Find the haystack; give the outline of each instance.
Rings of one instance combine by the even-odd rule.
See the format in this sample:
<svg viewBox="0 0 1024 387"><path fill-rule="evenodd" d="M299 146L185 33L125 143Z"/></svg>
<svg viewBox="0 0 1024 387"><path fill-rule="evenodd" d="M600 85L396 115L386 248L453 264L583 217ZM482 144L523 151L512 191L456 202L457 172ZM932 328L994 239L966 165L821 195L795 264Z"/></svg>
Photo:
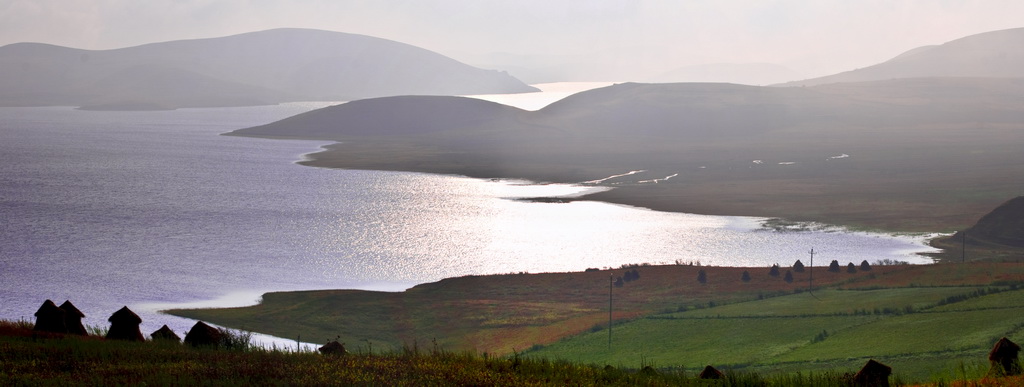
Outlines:
<svg viewBox="0 0 1024 387"><path fill-rule="evenodd" d="M162 341L167 341L180 342L181 338L166 325L164 325L159 329L150 334L151 338L155 341L159 340Z"/></svg>
<svg viewBox="0 0 1024 387"><path fill-rule="evenodd" d="M865 365L854 377L855 386L870 387L888 387L890 383L888 379L892 372L891 367L871 359Z"/></svg>
<svg viewBox="0 0 1024 387"><path fill-rule="evenodd" d="M217 329L210 326L199 320L189 331L184 338L185 343L196 347L203 346L219 346L223 334Z"/></svg>
<svg viewBox="0 0 1024 387"><path fill-rule="evenodd" d="M36 321L34 328L35 331L59 333L67 333L67 328L65 324L65 311L56 306L51 300L47 299L35 313Z"/></svg>
<svg viewBox="0 0 1024 387"><path fill-rule="evenodd" d="M319 352L324 355L344 355L348 353L344 346L344 343L340 343L336 340L333 340L318 349Z"/></svg>
<svg viewBox="0 0 1024 387"><path fill-rule="evenodd" d="M989 355L989 359L991 363L990 374L1001 376L1019 375L1022 370L1018 357L1021 347L1003 336L993 347Z"/></svg>
<svg viewBox="0 0 1024 387"><path fill-rule="evenodd" d="M698 376L701 379L722 379L726 376L722 372L710 365L707 365Z"/></svg>
<svg viewBox="0 0 1024 387"><path fill-rule="evenodd" d="M141 332L139 327L142 321L140 317L125 306L124 306L109 317L108 321L112 324L106 336L107 339L111 339L133 341L145 341L144 337Z"/></svg>
<svg viewBox="0 0 1024 387"><path fill-rule="evenodd" d="M65 312L64 316L64 320L67 331L70 334L80 335L84 336L88 334L81 320L86 316L68 300L67 300L58 307Z"/></svg>

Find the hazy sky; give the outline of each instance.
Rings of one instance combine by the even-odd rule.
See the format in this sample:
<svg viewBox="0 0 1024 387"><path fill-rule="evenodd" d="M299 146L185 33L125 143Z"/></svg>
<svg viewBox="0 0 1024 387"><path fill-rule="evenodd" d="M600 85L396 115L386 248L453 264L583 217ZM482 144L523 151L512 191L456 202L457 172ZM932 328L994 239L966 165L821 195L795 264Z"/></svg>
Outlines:
<svg viewBox="0 0 1024 387"><path fill-rule="evenodd" d="M881 62L914 47L940 43L976 33L1024 26L1024 1L1016 0L746 0L617 1L613 0L365 0L0 0L0 45L28 41L91 49L116 48L161 41L221 36L280 27L314 28L376 36L419 46L476 65L501 62L502 54L548 58L563 56L618 63L624 66L670 68L693 64L758 62L784 65L809 77L829 74Z"/></svg>

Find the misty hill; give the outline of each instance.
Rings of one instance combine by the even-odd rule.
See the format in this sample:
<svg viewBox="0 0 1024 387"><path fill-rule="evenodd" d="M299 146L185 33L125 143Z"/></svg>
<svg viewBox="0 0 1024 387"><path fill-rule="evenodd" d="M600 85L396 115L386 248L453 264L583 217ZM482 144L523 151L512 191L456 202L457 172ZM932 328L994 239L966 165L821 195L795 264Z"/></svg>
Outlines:
<svg viewBox="0 0 1024 387"><path fill-rule="evenodd" d="M781 86L807 86L841 82L854 82L917 77L992 77L1013 78L1024 77L1024 27L978 34L951 41L941 45L919 47L906 52L888 61L872 66L829 76L785 83Z"/></svg>
<svg viewBox="0 0 1024 387"><path fill-rule="evenodd" d="M270 104L288 101L338 101L396 95L445 95L528 92L537 90L504 73L472 67L431 51L392 41L367 36L307 29L278 29L217 38L173 41L112 50L85 50L34 43L21 43L0 47L0 106L70 105L91 108L163 108Z"/></svg>
<svg viewBox="0 0 1024 387"><path fill-rule="evenodd" d="M1024 196L1019 196L1004 203L985 215L974 225L967 229L967 236L972 244L978 243L991 244L1017 248L1024 248ZM958 243L963 236L960 231L950 238L950 242Z"/></svg>
<svg viewBox="0 0 1024 387"><path fill-rule="evenodd" d="M644 172L603 182L619 188L591 198L658 209L710 214L775 216L888 229L929 231L955 229L999 204L993 200L1019 195L1024 182L1024 129L1024 79L968 78L921 78L797 88L758 87L728 84L621 84L579 93L534 112L466 98L446 97L392 97L366 100L323 109L263 126L235 131L236 135L340 140L305 164L328 167L453 173L479 177L518 177L537 181L576 182L595 180L632 171Z"/></svg>
<svg viewBox="0 0 1024 387"><path fill-rule="evenodd" d="M679 68L649 79L650 82L666 83L679 82L725 82L752 85L765 85L785 82L800 78L799 74L793 70L781 65L765 63L719 63L715 64L692 65Z"/></svg>

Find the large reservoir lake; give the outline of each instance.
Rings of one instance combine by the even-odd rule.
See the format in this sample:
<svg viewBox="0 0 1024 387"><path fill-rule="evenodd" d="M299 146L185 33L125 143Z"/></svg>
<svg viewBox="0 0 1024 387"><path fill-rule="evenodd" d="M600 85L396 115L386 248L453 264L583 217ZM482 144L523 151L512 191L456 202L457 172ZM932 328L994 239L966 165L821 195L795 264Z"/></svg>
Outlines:
<svg viewBox="0 0 1024 387"><path fill-rule="evenodd" d="M142 316L145 335L165 324L182 334L195 322L156 312L172 306L225 306L250 304L267 291L351 288L396 291L442 278L478 274L575 271L643 263L699 262L704 265L751 266L790 265L814 247L816 265L889 259L917 263L930 262L915 253L931 251L921 236L891 236L825 227L809 231L777 231L761 228L761 218L709 216L661 212L596 202L538 203L515 198L582 195L594 187L397 172L321 169L294 164L325 142L257 139L219 135L236 129L263 124L329 104L295 103L272 106L141 112L80 111L70 107L0 108L0 319L30 319L44 299L70 300L87 315L86 324L106 327L109 315L125 304ZM535 99L551 99L553 94L537 93L530 106L544 106Z"/></svg>

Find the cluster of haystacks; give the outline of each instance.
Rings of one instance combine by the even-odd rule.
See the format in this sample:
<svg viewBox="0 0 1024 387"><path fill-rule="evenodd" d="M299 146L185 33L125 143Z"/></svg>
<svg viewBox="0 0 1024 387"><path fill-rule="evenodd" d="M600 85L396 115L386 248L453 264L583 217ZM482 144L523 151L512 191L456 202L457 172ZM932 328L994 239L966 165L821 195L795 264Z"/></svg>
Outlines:
<svg viewBox="0 0 1024 387"><path fill-rule="evenodd" d="M238 339L230 332L212 326L202 321L197 321L187 333L183 339L165 324L159 329L149 334L153 342L183 343L193 347L220 348L240 347L238 341L244 341L243 348L248 346L248 336ZM52 300L46 300L35 313L36 321L33 331L42 332L53 335L44 337L61 337L68 334L89 336L82 322L85 315L68 300L58 307ZM141 332L140 326L143 320L126 305L112 314L107 320L111 324L104 339L132 341L147 341ZM344 355L348 353L345 344L336 339L319 348L319 352L325 355ZM629 274L631 281L640 278L635 270Z"/></svg>
<svg viewBox="0 0 1024 387"><path fill-rule="evenodd" d="M55 303L48 299L41 306L34 315L36 319L34 331L64 334L83 335L87 335L87 331L82 323L82 319L86 316L68 300L56 307Z"/></svg>
<svg viewBox="0 0 1024 387"><path fill-rule="evenodd" d="M87 331L82 322L85 315L68 300L58 307L52 300L46 300L35 313L36 320L33 331L59 334L88 335ZM125 306L112 314L108 319L111 325L105 337L107 339L133 341L146 341L140 329L142 318ZM187 334L185 342L194 346L217 346L224 335L221 331L199 320ZM181 338L166 325L162 327L150 335L154 340L180 342Z"/></svg>

